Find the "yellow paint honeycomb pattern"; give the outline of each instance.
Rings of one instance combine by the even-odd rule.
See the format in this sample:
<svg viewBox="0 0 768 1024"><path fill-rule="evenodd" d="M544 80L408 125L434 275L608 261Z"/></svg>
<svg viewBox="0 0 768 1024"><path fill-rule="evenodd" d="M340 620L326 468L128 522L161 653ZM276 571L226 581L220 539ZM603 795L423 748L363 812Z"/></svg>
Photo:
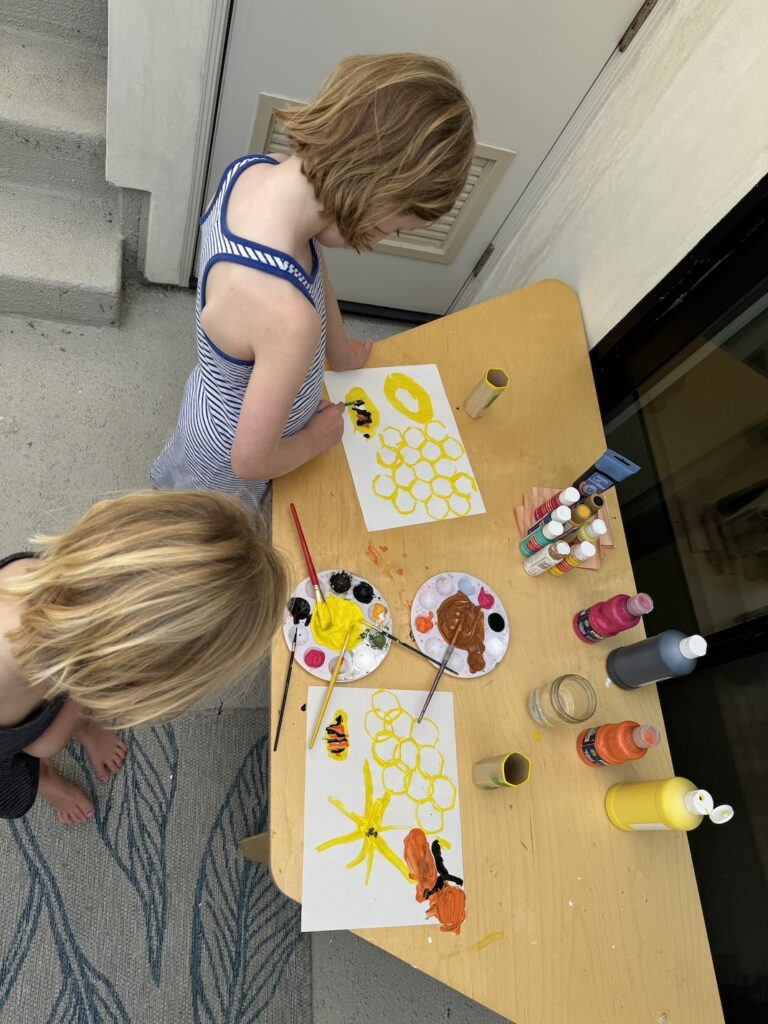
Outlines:
<svg viewBox="0 0 768 1024"><path fill-rule="evenodd" d="M436 835L443 830L445 815L456 806L456 784L444 774L444 758L439 748L440 730L434 722L425 717L420 724L401 704L392 691L380 690L372 695L370 710L366 713L365 729L372 742L371 752L374 760L381 770L381 781L386 795L407 797L415 806L415 822L428 835Z"/></svg>
<svg viewBox="0 0 768 1024"><path fill-rule="evenodd" d="M375 458L382 471L373 480L372 489L376 496L391 503L399 515L411 515L421 504L430 518L437 520L468 515L471 509L471 495L477 491L476 480L458 465L466 451L458 439L450 435L442 422L432 418L432 404L428 394L415 380L403 374L392 374L387 379L384 390L390 405L415 422L403 430L390 425L378 431L379 448ZM410 401L409 406L398 397L402 390Z"/></svg>

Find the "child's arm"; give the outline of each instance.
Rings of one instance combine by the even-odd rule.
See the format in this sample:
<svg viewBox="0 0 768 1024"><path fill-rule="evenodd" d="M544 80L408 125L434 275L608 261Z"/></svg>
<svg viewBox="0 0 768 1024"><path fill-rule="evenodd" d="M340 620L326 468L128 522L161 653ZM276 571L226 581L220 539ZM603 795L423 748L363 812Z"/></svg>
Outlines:
<svg viewBox="0 0 768 1024"><path fill-rule="evenodd" d="M68 698L62 706L61 710L46 730L35 740L24 749L26 753L38 758L50 758L62 750L68 743L82 719L82 708L74 701Z"/></svg>
<svg viewBox="0 0 768 1024"><path fill-rule="evenodd" d="M321 404L307 426L290 437L282 438L293 404L314 357L319 335L318 317L311 306L300 297L300 303L284 303L280 308L280 321L254 334L252 339L255 363L243 403L231 453L231 462L234 473L244 480L266 480L286 474L339 442L343 432L343 405ZM250 323L260 323L257 317Z"/></svg>
<svg viewBox="0 0 768 1024"><path fill-rule="evenodd" d="M324 279L326 315L326 356L330 370L340 371L362 368L367 361L372 347L372 341L363 342L348 337L343 323L335 293L329 277L324 258L321 257Z"/></svg>

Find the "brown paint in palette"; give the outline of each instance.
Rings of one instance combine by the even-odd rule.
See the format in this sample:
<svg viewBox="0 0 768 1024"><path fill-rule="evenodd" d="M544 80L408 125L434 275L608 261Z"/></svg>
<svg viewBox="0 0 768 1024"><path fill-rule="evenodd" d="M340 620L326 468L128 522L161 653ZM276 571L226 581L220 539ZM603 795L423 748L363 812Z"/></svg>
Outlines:
<svg viewBox="0 0 768 1024"><path fill-rule="evenodd" d="M444 640L450 643L458 626L462 625L454 642L455 646L467 652L468 658L468 666L471 672L479 672L485 668L485 621L482 609L471 601L463 592L459 591L442 602L437 611L437 626Z"/></svg>

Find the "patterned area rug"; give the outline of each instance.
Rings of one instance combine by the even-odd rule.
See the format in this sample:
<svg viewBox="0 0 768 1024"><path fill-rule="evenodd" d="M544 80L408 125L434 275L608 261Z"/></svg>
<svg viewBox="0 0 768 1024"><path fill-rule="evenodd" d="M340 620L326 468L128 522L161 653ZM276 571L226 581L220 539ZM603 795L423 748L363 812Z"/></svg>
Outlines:
<svg viewBox="0 0 768 1024"><path fill-rule="evenodd" d="M57 760L58 769L93 795L98 810L93 825L60 827L49 807L40 801L23 820L0 823L0 1019L6 1024L279 1024L306 1024L312 1018L310 944L299 932L299 909L276 890L267 869L242 860L236 840L267 828L268 765L265 712L242 711L193 712L172 724L126 733L129 750L124 771L106 786L95 781L80 746L74 743Z"/></svg>

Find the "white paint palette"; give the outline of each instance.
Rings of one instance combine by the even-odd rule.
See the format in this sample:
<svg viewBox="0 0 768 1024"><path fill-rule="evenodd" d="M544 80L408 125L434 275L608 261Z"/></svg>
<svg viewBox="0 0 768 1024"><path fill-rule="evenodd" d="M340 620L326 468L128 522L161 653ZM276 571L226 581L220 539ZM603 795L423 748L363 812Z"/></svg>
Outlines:
<svg viewBox="0 0 768 1024"><path fill-rule="evenodd" d="M317 573L321 589L332 610L335 606L345 618L361 620L360 628L355 635L359 641L346 652L336 683L352 682L370 675L382 663L390 647L389 638L362 624L362 619L391 633L392 617L388 603L375 586L367 580L343 569L332 569ZM342 641L337 646L323 641L329 639L326 631L318 629L315 593L311 581L307 577L293 591L284 614L283 635L290 650L296 629L295 663L318 679L329 681L335 667ZM342 640L346 629L341 629Z"/></svg>
<svg viewBox="0 0 768 1024"><path fill-rule="evenodd" d="M501 599L491 587L469 573L445 572L432 577L425 582L416 594L411 611L411 633L417 646L430 657L441 660L449 643L438 627L439 610L445 601L461 593L473 606L481 610L484 623L483 649L481 653L482 667L471 668L468 652L456 647L447 666L461 678L475 678L488 674L504 659L509 643L509 620Z"/></svg>

